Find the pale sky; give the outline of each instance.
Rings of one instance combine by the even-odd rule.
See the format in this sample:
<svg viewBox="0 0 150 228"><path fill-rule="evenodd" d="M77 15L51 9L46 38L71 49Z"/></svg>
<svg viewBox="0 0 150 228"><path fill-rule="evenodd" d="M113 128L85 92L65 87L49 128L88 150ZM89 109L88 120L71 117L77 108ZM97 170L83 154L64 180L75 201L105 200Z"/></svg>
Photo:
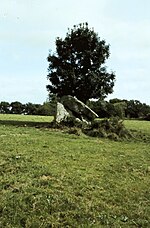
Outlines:
<svg viewBox="0 0 150 228"><path fill-rule="evenodd" d="M109 71L113 70L116 74L116 80L113 94L108 96L108 99L116 98L125 99L135 99L150 105L150 14L150 0L127 0L125 1L119 0L44 0L0 0L0 101L9 101L7 102L18 101L25 103L29 102L36 103L42 103L46 100L48 93L45 86L50 82L47 79L47 73L48 63L46 59L50 49L55 52L55 41L56 37L60 37L64 38L68 28L72 28L73 26L83 22L88 22L90 28L94 28L101 39L105 39L106 43L110 44L110 50L111 54L109 59L106 63Z"/></svg>

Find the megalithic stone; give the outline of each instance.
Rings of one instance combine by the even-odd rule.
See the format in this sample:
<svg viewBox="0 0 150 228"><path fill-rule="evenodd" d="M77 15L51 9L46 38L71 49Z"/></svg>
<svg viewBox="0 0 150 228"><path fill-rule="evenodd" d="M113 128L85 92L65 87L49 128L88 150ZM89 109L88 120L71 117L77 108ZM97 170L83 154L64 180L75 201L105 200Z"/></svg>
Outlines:
<svg viewBox="0 0 150 228"><path fill-rule="evenodd" d="M57 102L57 109L56 113L55 120L57 123L61 123L62 121L66 121L70 118L74 119L75 121L87 124L90 124L92 120L93 120L98 117L98 115L86 105L75 97L73 97L70 95L65 95L67 96L63 96L60 100L60 102Z"/></svg>
<svg viewBox="0 0 150 228"><path fill-rule="evenodd" d="M66 121L69 116L70 118L70 116L69 112L65 109L64 105L59 102L57 102L56 113L55 120L58 124L59 123L63 121Z"/></svg>
<svg viewBox="0 0 150 228"><path fill-rule="evenodd" d="M61 102L64 106L66 108L72 111L77 114L82 116L86 118L90 121L93 120L98 117L98 115L86 105L75 97L73 97L70 95L66 95L61 98Z"/></svg>

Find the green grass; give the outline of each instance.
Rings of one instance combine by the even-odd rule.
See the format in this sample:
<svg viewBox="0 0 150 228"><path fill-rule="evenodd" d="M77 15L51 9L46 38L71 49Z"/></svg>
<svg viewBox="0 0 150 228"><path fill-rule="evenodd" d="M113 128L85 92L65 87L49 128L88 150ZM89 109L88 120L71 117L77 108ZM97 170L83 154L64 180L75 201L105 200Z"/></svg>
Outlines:
<svg viewBox="0 0 150 228"><path fill-rule="evenodd" d="M0 124L7 125L22 126L39 127L47 127L49 123L53 120L53 117L51 116L42 116L26 115L22 115L12 114L14 115L8 114L0 114Z"/></svg>
<svg viewBox="0 0 150 228"><path fill-rule="evenodd" d="M64 133L63 131L46 128L37 128L38 125L47 124L53 119L49 117L21 116L15 115L0 115L0 169L1 173L0 186L0 227L34 227L32 228L45 227L150 227L150 221L150 147L149 143L138 141L127 141L117 142L104 139L92 138L82 135L78 136ZM128 128L136 129L149 134L150 130L150 122L138 121L126 121L125 123Z"/></svg>
<svg viewBox="0 0 150 228"><path fill-rule="evenodd" d="M127 120L125 121L124 122L125 126L130 130L134 133L133 134L137 140L145 141L146 142L150 145L150 121L146 121L138 120L140 121L136 120L132 120L132 121Z"/></svg>
<svg viewBox="0 0 150 228"><path fill-rule="evenodd" d="M147 134L150 135L150 121L134 120L130 121L132 120L125 120L125 124L127 128L134 130L137 130Z"/></svg>

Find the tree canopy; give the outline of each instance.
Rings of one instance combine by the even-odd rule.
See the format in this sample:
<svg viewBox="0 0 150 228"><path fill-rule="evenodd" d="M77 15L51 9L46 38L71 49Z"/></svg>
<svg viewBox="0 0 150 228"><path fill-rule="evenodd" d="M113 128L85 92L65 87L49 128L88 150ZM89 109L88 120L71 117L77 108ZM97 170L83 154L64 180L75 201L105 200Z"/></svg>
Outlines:
<svg viewBox="0 0 150 228"><path fill-rule="evenodd" d="M89 29L87 22L73 27L73 29L69 29L64 39L57 37L56 40L56 53L50 53L47 59L49 63L48 72L49 70L48 78L50 83L47 88L50 94L54 94L58 97L62 97L64 95L69 95L76 96L80 100L84 102L91 98L105 98L108 94L113 92L114 81L115 79L115 74L112 72L108 73L104 64L108 58L110 54L109 49L109 45L105 41L100 39L93 29Z"/></svg>

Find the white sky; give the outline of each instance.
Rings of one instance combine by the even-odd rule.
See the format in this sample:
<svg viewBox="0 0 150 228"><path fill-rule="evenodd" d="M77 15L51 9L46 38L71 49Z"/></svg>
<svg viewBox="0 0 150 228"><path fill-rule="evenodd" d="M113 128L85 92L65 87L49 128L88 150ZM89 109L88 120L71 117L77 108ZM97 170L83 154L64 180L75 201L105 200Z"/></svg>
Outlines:
<svg viewBox="0 0 150 228"><path fill-rule="evenodd" d="M150 71L150 0L128 0L124 1L120 0L55 0L0 0L0 101L9 101L7 102L18 101L25 103L29 102L36 103L43 103L46 99L48 94L45 86L50 82L46 79L48 63L46 59L50 49L55 52L55 37L65 37L68 28L72 28L75 25L84 22L88 22L90 28L94 27L95 32L110 45L110 50L111 54L109 60L105 63L108 67L108 71L112 70L116 72L116 81L113 94L107 97L110 99L115 97L123 99L137 99L150 105L150 79L149 75Z"/></svg>

